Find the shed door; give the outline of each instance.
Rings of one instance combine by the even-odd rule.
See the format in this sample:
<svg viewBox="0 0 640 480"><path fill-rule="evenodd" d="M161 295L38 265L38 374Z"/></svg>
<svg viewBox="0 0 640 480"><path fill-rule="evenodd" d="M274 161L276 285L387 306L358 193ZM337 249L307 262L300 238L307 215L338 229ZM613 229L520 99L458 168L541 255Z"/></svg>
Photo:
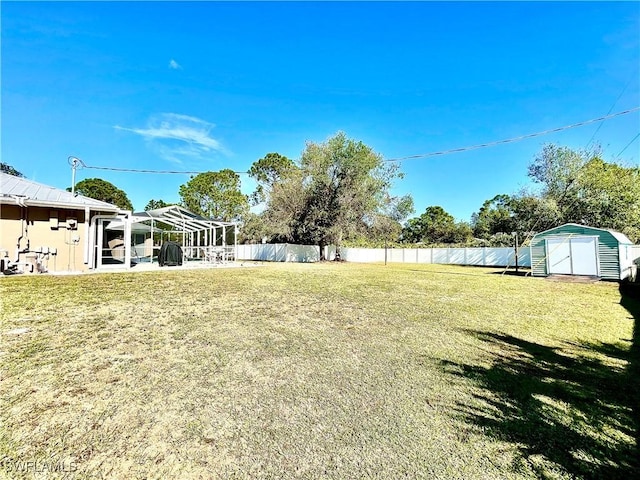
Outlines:
<svg viewBox="0 0 640 480"><path fill-rule="evenodd" d="M598 276L597 247L597 237L583 237L559 238L547 238L547 249L548 267L549 274L566 274Z"/></svg>
<svg viewBox="0 0 640 480"><path fill-rule="evenodd" d="M596 237L579 237L570 239L573 274L576 275L587 275L598 276L597 259L597 241Z"/></svg>
<svg viewBox="0 0 640 480"><path fill-rule="evenodd" d="M548 238L546 241L548 265L548 270L549 274L571 274L571 248L569 239L565 238Z"/></svg>

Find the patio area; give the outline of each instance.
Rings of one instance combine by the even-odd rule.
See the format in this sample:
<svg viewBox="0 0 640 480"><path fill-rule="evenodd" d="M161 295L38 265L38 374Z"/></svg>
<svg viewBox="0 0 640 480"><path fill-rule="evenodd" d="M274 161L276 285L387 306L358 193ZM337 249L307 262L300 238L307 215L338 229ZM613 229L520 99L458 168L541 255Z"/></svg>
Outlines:
<svg viewBox="0 0 640 480"><path fill-rule="evenodd" d="M180 251L175 256L172 266L184 266L188 268L200 268L229 265L237 259L237 223L205 218L177 205L173 205L163 208L135 213L127 220L117 220L105 219L102 223L102 229L98 229L97 249L96 256L96 270L125 269L131 268L148 270L163 263L162 249L170 244Z"/></svg>

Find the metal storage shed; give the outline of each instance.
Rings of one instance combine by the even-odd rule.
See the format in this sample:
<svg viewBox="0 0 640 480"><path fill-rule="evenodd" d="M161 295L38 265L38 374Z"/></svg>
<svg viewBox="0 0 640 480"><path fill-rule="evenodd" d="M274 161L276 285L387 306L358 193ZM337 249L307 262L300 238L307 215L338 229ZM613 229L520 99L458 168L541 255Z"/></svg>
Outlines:
<svg viewBox="0 0 640 480"><path fill-rule="evenodd" d="M609 280L622 280L626 278L635 276L635 268L632 252L632 242L622 233L600 228L590 227L573 223L568 223L537 234L533 237L530 245L532 272L532 276L548 276L553 274L594 276Z"/></svg>

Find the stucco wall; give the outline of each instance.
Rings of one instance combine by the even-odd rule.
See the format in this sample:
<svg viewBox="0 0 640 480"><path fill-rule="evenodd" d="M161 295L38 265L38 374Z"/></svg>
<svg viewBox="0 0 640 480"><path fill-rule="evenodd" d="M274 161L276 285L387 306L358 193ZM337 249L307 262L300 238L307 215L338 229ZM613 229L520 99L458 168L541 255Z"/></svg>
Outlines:
<svg viewBox="0 0 640 480"><path fill-rule="evenodd" d="M77 210L35 207L22 207L15 205L0 205L0 249L7 251L0 253L0 257L15 262L19 236L24 236L20 241L20 249L24 250L28 246L31 254L20 254L19 262L35 263L37 251L42 251L42 247L49 250L55 249L57 254L39 255L45 268L50 272L75 271L84 271L89 267L84 263L85 233L85 214L83 210ZM77 225L75 229L68 229L68 219L76 219ZM58 217L58 228L54 228L49 220L53 217Z"/></svg>

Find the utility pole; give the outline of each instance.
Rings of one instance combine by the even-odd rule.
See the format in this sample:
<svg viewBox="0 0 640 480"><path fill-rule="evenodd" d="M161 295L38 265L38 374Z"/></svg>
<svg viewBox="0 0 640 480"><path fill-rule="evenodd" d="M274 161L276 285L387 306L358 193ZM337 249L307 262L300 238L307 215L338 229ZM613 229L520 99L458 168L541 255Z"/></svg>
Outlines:
<svg viewBox="0 0 640 480"><path fill-rule="evenodd" d="M72 182L71 191L72 195L75 195L75 185L76 171L79 165L81 166L85 166L83 162L79 159L73 156L69 156L68 159L68 163L71 165L72 169Z"/></svg>
<svg viewBox="0 0 640 480"><path fill-rule="evenodd" d="M387 264L387 239L385 235L385 243L384 250L385 256L384 254L385 262L385 267Z"/></svg>
<svg viewBox="0 0 640 480"><path fill-rule="evenodd" d="M518 232L516 231L514 232L515 242L515 266L516 274L519 270L518 259Z"/></svg>

